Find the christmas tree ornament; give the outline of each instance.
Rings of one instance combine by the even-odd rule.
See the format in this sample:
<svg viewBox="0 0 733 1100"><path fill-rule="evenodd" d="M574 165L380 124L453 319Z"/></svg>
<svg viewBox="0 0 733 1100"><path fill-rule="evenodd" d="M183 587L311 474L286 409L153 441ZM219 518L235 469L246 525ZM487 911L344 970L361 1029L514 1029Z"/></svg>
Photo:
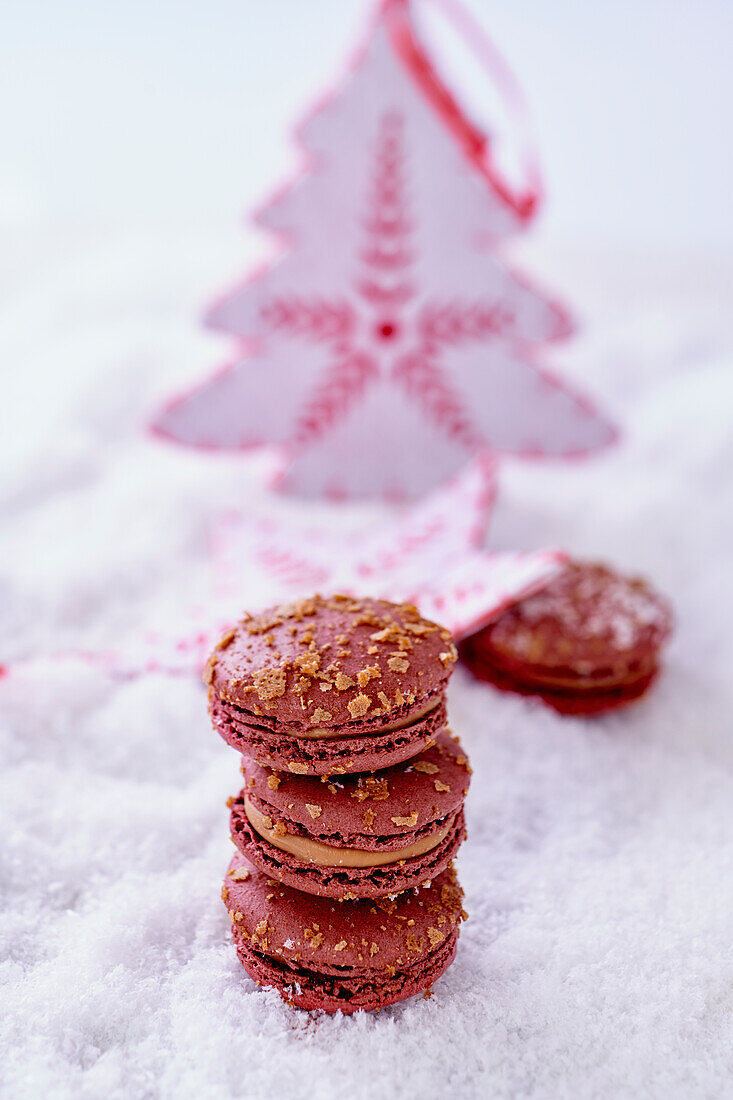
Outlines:
<svg viewBox="0 0 733 1100"><path fill-rule="evenodd" d="M278 236L282 248L273 261L217 300L207 313L208 324L238 339L239 352L227 368L162 410L153 427L158 434L183 444L209 448L277 447L282 462L276 481L282 489L307 498L411 500L433 489L479 452L531 456L565 456L589 453L613 440L614 428L592 405L545 370L539 358L544 346L568 335L572 328L566 309L507 266L497 246L524 226L536 209L539 192L535 171L516 189L498 175L491 135L482 131L450 90L416 27L416 15L428 1L383 0L366 43L340 87L307 118L297 135L306 157L302 174L261 209L256 222ZM488 49L478 55L495 84L507 91L506 74ZM459 36L469 33L451 4L447 9Z"/></svg>
<svg viewBox="0 0 733 1100"><path fill-rule="evenodd" d="M516 603L488 627L464 641L461 656L478 677L502 689L533 695L563 714L590 715L625 705L644 695L658 674L660 653L672 630L672 615L668 603L642 578L627 578L605 565L570 561L540 593Z"/></svg>

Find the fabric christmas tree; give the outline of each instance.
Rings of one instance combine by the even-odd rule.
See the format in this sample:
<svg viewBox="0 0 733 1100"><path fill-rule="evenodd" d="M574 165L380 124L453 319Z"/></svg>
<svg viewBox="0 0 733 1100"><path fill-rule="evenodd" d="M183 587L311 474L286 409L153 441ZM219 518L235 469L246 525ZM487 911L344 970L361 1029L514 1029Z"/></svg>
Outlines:
<svg viewBox="0 0 733 1100"><path fill-rule="evenodd" d="M364 49L341 88L306 120L298 135L307 155L307 171L260 212L257 221L283 240L283 254L218 301L208 312L208 324L243 340L241 357L199 388L169 404L155 423L156 431L181 443L216 448L279 447L284 460L278 485L307 497L410 499L430 490L480 452L562 456L588 452L611 441L614 429L590 404L536 366L538 348L571 332L565 309L510 270L499 256L496 245L521 227L533 210L533 197L513 195L498 179L488 156L488 144L452 99L415 36L408 0L385 0Z"/></svg>

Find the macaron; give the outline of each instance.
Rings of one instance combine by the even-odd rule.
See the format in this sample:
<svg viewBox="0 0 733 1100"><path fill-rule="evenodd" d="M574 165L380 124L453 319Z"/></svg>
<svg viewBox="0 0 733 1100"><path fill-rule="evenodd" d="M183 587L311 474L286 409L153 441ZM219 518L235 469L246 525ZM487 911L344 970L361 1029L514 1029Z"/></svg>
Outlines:
<svg viewBox="0 0 733 1100"><path fill-rule="evenodd" d="M238 852L231 861L221 894L229 914L237 954L247 973L260 985L276 988L286 1002L301 1008L347 1013L380 1009L426 990L442 975L455 957L460 921L466 917L462 904L463 895L452 866L419 888L393 898L347 902L300 893L251 868Z"/></svg>
<svg viewBox="0 0 733 1100"><path fill-rule="evenodd" d="M421 617L413 605L339 595L326 598L318 595L286 606L276 606L256 616L247 615L223 637L209 659L204 678L209 687L209 706L213 724L227 743L263 765L298 775L332 775L380 769L408 759L432 743L446 724L445 691L457 654L448 630Z"/></svg>
<svg viewBox="0 0 733 1100"><path fill-rule="evenodd" d="M642 578L624 576L602 563L571 562L540 592L514 605L491 625L462 643L461 658L478 677L502 689L536 696L562 714L590 715L628 704L644 695L658 673L661 649L672 631L672 612L667 602Z"/></svg>
<svg viewBox="0 0 733 1100"><path fill-rule="evenodd" d="M247 759L243 760L244 789L230 803L231 838L250 863L276 881L310 894L346 900L394 895L436 876L446 868L465 838L463 803L470 781L470 764L458 741L446 730L437 735L435 745L405 762L375 773L317 778L273 771Z"/></svg>

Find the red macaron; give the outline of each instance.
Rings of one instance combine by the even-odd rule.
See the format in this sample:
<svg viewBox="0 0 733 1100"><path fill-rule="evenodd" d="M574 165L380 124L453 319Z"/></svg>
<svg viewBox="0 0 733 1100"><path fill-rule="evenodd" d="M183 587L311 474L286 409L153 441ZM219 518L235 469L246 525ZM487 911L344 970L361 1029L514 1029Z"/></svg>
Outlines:
<svg viewBox="0 0 733 1100"><path fill-rule="evenodd" d="M672 617L669 605L644 579L624 577L604 564L571 562L540 592L514 605L493 623L461 644L461 657L475 675L501 689L536 697L563 714L590 715L625 705L643 696L658 673L661 649L671 633Z"/></svg>
<svg viewBox="0 0 733 1100"><path fill-rule="evenodd" d="M457 654L448 630L421 617L413 605L340 596L317 597L270 609L255 617L247 616L224 636L210 657L205 674L213 724L226 742L263 765L302 775L327 775L375 770L406 760L433 742L446 723L445 691Z"/></svg>
<svg viewBox="0 0 733 1100"><path fill-rule="evenodd" d="M246 971L257 983L277 989L285 1001L300 1008L348 1013L382 1008L428 989L453 961L461 919L465 919L461 889L451 866L422 887L402 893L397 898L343 902L301 893L268 878L236 854L230 865L221 894L230 917L237 954Z"/></svg>
<svg viewBox="0 0 733 1100"><path fill-rule="evenodd" d="M346 900L394 895L438 875L454 857L465 836L463 803L470 781L470 765L458 741L446 730L438 735L435 745L408 761L375 773L320 778L273 771L245 759L242 767L245 788L231 802L231 838L250 862L273 879L306 893Z"/></svg>

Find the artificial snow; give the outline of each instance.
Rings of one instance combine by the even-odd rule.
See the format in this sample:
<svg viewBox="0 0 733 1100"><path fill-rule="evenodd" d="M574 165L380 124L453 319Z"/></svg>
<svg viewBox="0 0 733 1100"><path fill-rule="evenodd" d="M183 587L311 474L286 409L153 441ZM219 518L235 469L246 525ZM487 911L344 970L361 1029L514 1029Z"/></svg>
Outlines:
<svg viewBox="0 0 733 1100"><path fill-rule="evenodd" d="M568 380L591 390L626 431L621 445L591 462L507 465L490 538L497 549L559 545L648 575L675 603L677 626L661 681L646 702L604 719L570 719L483 686L458 669L448 696L452 726L470 752L474 773L467 810L469 836L457 861L471 919L463 927L457 960L433 992L376 1014L331 1018L292 1010L248 979L236 958L219 892L230 853L225 800L238 786L237 756L209 729L203 686L191 675L120 677L111 665L89 659L172 621L178 626L212 593L209 535L217 515L263 502L267 460L191 453L147 438L142 427L167 392L203 376L227 342L197 329L196 308L226 271L241 267L240 242L214 226L208 231L98 233L82 239L24 238L22 266L5 251L0 308L0 350L4 369L0 554L3 652L0 806L0 1095L10 1098L320 1098L724 1097L733 1081L733 845L730 548L733 543L731 265L640 261L634 257L546 255L543 265L585 317L585 334L555 356ZM255 576L231 597L233 614L269 596Z"/></svg>

